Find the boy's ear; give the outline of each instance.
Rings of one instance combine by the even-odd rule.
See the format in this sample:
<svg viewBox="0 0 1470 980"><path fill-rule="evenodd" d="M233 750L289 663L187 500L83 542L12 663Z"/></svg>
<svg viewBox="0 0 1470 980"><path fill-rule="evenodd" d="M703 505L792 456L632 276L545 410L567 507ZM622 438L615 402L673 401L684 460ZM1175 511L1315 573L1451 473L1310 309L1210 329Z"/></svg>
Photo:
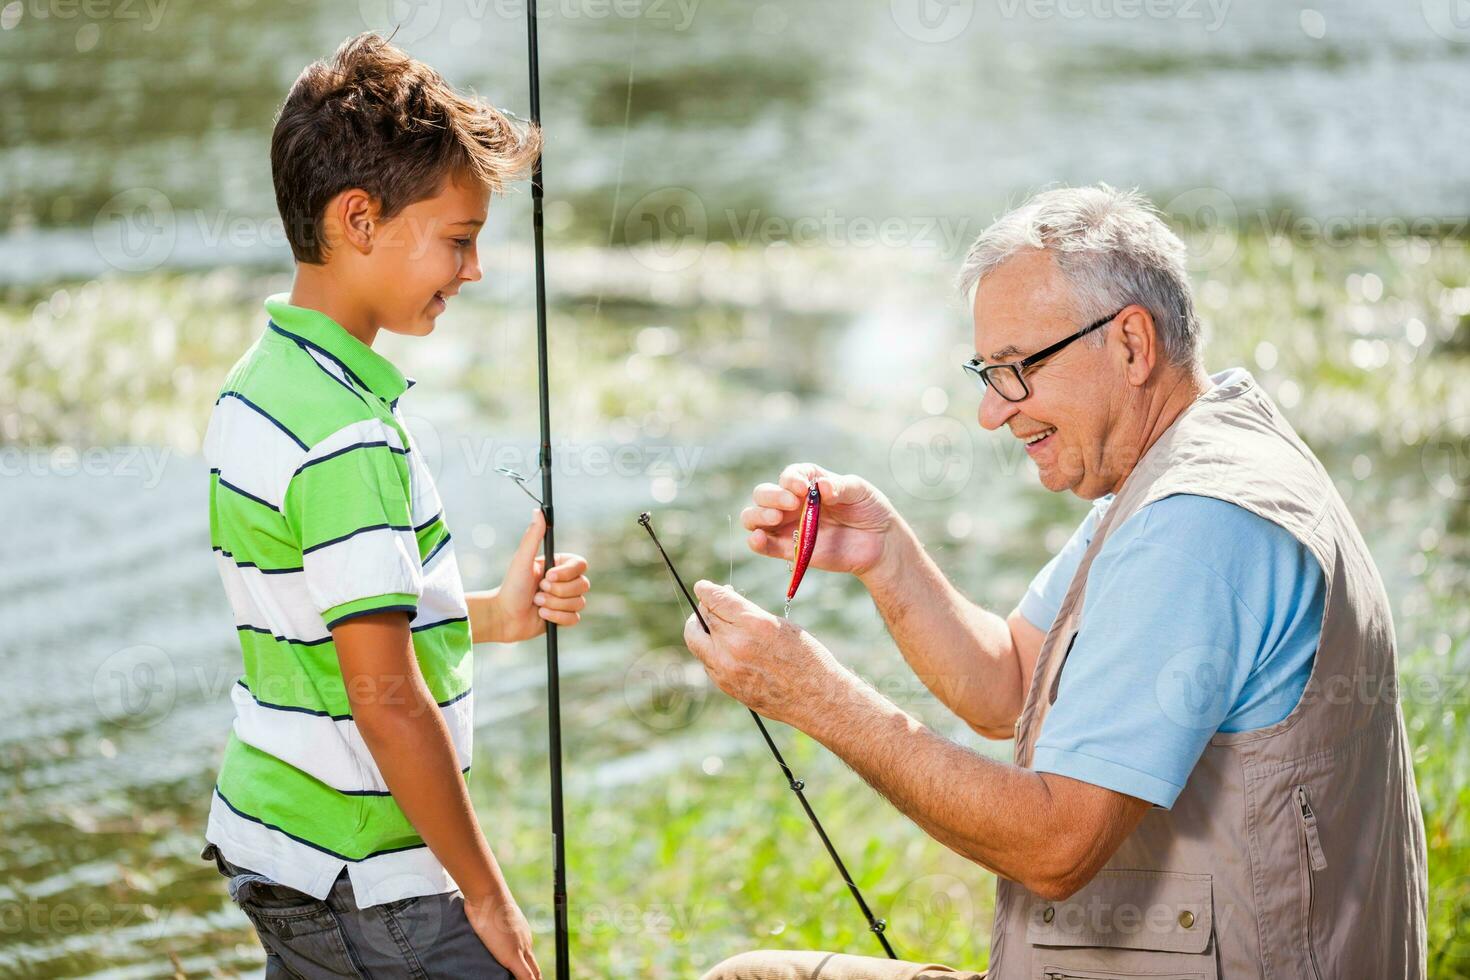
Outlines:
<svg viewBox="0 0 1470 980"><path fill-rule="evenodd" d="M380 229L378 202L367 192L359 188L350 188L339 193L327 210L338 220L328 223L337 225L336 231L346 243L365 255L372 250L375 236Z"/></svg>

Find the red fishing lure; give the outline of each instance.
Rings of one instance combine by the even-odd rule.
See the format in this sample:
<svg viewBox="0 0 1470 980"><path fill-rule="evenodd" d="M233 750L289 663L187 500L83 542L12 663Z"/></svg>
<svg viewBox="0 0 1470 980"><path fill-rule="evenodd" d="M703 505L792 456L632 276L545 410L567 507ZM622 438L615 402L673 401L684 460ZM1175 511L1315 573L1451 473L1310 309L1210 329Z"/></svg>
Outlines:
<svg viewBox="0 0 1470 980"><path fill-rule="evenodd" d="M786 608L787 614L811 559L816 544L821 504L820 492L817 484L814 480L809 482L800 519L797 528L793 533L794 552L792 576L786 597Z"/></svg>

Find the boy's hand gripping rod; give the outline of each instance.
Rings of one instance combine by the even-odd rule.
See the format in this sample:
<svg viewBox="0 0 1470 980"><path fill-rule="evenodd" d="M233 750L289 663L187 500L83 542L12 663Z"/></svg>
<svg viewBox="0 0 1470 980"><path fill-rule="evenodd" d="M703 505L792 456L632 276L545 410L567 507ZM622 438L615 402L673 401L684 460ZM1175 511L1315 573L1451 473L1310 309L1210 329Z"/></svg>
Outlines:
<svg viewBox="0 0 1470 980"><path fill-rule="evenodd" d="M867 922L869 929L873 932L889 958L898 959L885 934L886 921L875 917L849 873L804 794L804 782L795 777L772 738L761 716L753 710L749 709L753 719L776 761L785 775L788 785L795 794ZM648 511L639 515L638 521L648 532L678 586L705 632L709 634L710 630L697 605L656 535Z"/></svg>

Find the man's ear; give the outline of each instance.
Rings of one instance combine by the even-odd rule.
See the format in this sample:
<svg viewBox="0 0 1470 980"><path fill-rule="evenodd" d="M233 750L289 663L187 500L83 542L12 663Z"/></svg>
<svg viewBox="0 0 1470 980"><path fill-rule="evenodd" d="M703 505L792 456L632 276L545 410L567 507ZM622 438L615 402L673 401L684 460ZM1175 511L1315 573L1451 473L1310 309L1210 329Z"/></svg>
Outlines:
<svg viewBox="0 0 1470 980"><path fill-rule="evenodd" d="M1142 386L1151 375L1158 359L1159 348L1157 332L1151 315L1145 307L1134 305L1127 308L1115 321L1115 329L1125 357L1125 375L1128 381L1135 386Z"/></svg>

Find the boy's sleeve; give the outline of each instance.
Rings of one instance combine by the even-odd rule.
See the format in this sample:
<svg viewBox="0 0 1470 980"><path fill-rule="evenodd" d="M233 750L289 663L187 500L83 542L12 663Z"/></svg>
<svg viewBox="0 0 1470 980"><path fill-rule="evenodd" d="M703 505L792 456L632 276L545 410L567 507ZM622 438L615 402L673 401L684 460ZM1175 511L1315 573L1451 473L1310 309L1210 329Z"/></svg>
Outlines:
<svg viewBox="0 0 1470 980"><path fill-rule="evenodd" d="M377 422L356 424L315 446L288 483L283 513L301 548L307 591L328 629L357 616L387 611L403 611L413 618L422 589L422 569L411 519L411 491L405 454L396 433Z"/></svg>

